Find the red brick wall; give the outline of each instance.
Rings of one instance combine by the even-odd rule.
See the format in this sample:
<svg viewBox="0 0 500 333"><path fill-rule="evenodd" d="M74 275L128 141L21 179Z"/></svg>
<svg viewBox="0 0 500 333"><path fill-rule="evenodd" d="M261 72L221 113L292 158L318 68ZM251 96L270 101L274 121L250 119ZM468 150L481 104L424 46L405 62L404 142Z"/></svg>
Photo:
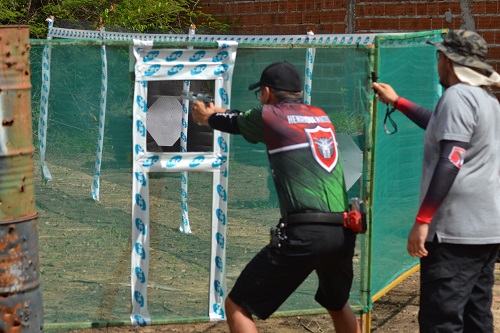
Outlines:
<svg viewBox="0 0 500 333"><path fill-rule="evenodd" d="M305 34L311 29L316 33L345 33L345 26L347 1L321 0L256 0L252 1L200 0L204 12L211 14L219 20L231 25L230 33L267 35L290 34Z"/></svg>
<svg viewBox="0 0 500 333"><path fill-rule="evenodd" d="M210 13L218 19L231 25L230 34L246 34L267 35L290 34L305 34L311 28L316 34L327 33L405 32L429 30L465 28L469 30L474 30L484 37L489 45L489 52L488 57L492 66L499 72L500 68L500 1L496 0L477 1L471 0L454 1L424 0L402 1L380 0L363 1L349 0L256 0L252 1L218 0L199 0L204 12Z"/></svg>
<svg viewBox="0 0 500 333"><path fill-rule="evenodd" d="M485 38L489 45L488 57L491 65L498 71L500 70L500 6L499 1L471 1L375 1L371 1L357 1L355 16L355 32L359 33L368 32L399 32L444 29L456 29L463 28L476 31Z"/></svg>

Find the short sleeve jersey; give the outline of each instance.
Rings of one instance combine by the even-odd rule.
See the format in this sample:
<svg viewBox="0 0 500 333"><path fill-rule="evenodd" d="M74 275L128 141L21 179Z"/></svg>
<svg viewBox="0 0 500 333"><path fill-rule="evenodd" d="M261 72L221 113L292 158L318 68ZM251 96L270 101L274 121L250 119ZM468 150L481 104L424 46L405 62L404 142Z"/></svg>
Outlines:
<svg viewBox="0 0 500 333"><path fill-rule="evenodd" d="M421 193L421 201L426 193L439 158L440 150L439 141L444 140L458 141L468 143L463 163L447 196L435 214L431 223L427 240L431 241L436 234L440 242L459 244L489 244L500 243L500 106L497 99L484 89L460 83L452 86L446 90L439 101L426 129L424 140L424 156Z"/></svg>
<svg viewBox="0 0 500 333"><path fill-rule="evenodd" d="M262 142L266 145L272 174L280 203L282 217L292 213L312 211L327 212L342 212L347 210L348 204L343 172L337 147L334 127L326 114L319 108L299 103L286 102L276 105L267 105L250 110L241 114L238 118L238 125L241 133L246 140L252 143Z"/></svg>

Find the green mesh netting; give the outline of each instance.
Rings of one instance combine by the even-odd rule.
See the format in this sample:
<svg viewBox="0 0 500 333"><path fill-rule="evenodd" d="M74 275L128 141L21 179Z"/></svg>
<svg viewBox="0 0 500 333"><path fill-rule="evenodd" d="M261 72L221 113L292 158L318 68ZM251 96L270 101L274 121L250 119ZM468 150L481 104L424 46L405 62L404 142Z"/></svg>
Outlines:
<svg viewBox="0 0 500 333"><path fill-rule="evenodd" d="M393 113L391 118L396 122L397 132L392 135L386 134L383 126L387 106L378 102L374 133L373 178L372 191L373 223L372 235L373 239L372 250L372 295L382 289L395 278L419 262L415 259L409 256L406 250L406 241L418 209L422 158L423 154L423 138L424 130L418 127L399 112ZM378 71L379 81L390 84L395 88L399 95L432 110L441 92L437 72L436 48L424 42L441 40L441 34L437 32L433 35L421 34L378 37ZM394 130L387 121L388 131Z"/></svg>
<svg viewBox="0 0 500 333"><path fill-rule="evenodd" d="M47 183L42 182L38 152L35 158L36 202L40 226L40 265L46 331L62 331L77 328L105 325L126 325L130 323L131 183L133 74L129 70L129 47L107 45L108 69L108 94L101 176L100 201L93 201L90 191L93 175L97 142L101 79L100 46L73 43L53 45L52 52L46 160L53 179ZM441 38L439 33L430 32L394 40L390 36L380 41L377 52L362 46L335 46L316 49L311 103L324 109L333 120L337 133L347 133L365 154L365 174L349 191L349 196L371 196L373 233L359 236L355 259L355 275L350 302L359 313L371 309L370 297L385 287L397 276L417 263L406 254L406 238L418 205L422 132L399 114L392 115L398 125L398 132L391 136L384 134L382 124L385 107L379 104L373 133L371 129L372 111L371 73L376 62L380 81L394 84L400 94L431 108L438 95L434 49L424 44L426 40ZM211 173L189 173L189 213L192 235L178 232L181 214L180 199L180 176L176 173L150 173L151 241L148 306L153 323L207 320L210 250L212 177ZM228 291L245 264L269 240L268 229L276 224L279 212L263 145L252 145L232 135L227 240ZM245 110L258 103L246 87L258 79L263 68L273 61L288 60L305 73L306 48L276 49L270 44L268 48L239 48L233 78L232 107ZM313 312L320 307L314 300L316 278L313 274L278 311L300 313ZM41 83L41 62L43 47L35 44L31 52L33 122L35 147L38 147L38 120ZM171 82L150 87L150 96L169 95L179 96L182 83ZM207 134L194 126L192 150L207 146ZM159 147L150 137L147 149L169 151L178 147ZM210 84L198 84L199 91L210 91Z"/></svg>

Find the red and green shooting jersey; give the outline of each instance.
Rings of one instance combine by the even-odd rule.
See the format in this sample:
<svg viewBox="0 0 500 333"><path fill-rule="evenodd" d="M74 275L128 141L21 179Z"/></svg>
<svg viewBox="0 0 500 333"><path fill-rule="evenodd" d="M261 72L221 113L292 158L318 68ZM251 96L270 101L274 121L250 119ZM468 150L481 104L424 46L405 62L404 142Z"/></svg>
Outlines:
<svg viewBox="0 0 500 333"><path fill-rule="evenodd" d="M266 145L272 174L280 203L282 217L294 213L311 211L330 212L342 212L348 210L348 203L343 172L335 135L334 127L327 115L319 108L299 103L284 102L277 105L267 105L250 110L238 116L238 126L241 133L248 142L255 143L262 142Z"/></svg>

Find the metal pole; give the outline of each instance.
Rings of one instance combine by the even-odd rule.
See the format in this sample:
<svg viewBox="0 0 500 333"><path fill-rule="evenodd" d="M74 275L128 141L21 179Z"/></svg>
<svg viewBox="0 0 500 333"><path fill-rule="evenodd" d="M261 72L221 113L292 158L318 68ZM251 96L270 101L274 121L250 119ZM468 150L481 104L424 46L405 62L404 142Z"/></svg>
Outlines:
<svg viewBox="0 0 500 333"><path fill-rule="evenodd" d="M28 26L0 26L0 296L0 332L16 333L35 332L43 332L43 317L38 254L38 216L35 210L33 175L34 171L33 159L34 151L32 134L30 85L30 70L29 55L30 47Z"/></svg>

